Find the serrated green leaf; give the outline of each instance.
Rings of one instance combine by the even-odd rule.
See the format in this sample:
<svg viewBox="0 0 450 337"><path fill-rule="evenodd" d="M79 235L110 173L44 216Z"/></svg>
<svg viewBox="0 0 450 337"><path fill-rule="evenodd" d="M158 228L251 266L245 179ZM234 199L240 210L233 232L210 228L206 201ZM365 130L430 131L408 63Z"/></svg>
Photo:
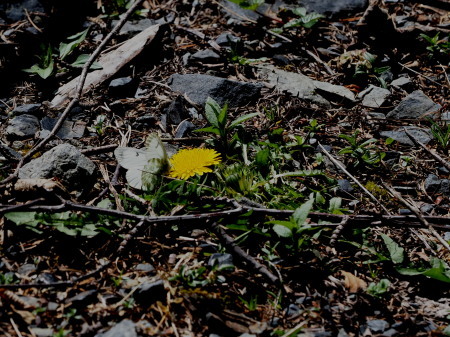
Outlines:
<svg viewBox="0 0 450 337"><path fill-rule="evenodd" d="M255 157L255 164L260 167L267 167L269 163L270 150L266 148L267 149L265 149L258 151Z"/></svg>
<svg viewBox="0 0 450 337"><path fill-rule="evenodd" d="M396 264L402 263L404 259L404 249L400 247L397 243L388 236L384 234L380 234L390 254L390 257L393 263Z"/></svg>

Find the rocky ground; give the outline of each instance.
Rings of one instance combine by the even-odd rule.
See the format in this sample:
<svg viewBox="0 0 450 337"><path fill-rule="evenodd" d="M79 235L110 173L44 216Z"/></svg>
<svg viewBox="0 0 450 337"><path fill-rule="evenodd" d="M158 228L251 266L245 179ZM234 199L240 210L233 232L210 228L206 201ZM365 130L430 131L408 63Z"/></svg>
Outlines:
<svg viewBox="0 0 450 337"><path fill-rule="evenodd" d="M0 335L7 336L429 336L449 335L449 226L450 190L448 154L450 139L448 121L450 4L447 0L421 1L311 1L139 1L127 12L132 2L113 0L84 1L21 0L0 2L0 211L1 217L0 308ZM216 149L223 161L213 172L184 181L168 177L163 168L166 158L184 148ZM166 151L145 159L145 165L157 165L153 187L133 185L130 176L139 172L138 181L144 180L135 157L155 153L161 141ZM117 146L135 155L122 161ZM220 121L226 114L229 124Z"/></svg>

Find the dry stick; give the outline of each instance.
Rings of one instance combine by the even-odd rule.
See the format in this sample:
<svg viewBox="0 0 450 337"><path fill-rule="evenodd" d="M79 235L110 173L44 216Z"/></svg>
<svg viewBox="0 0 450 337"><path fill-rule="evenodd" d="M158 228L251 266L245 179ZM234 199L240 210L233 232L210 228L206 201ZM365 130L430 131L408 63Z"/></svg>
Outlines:
<svg viewBox="0 0 450 337"><path fill-rule="evenodd" d="M319 142L319 145L318 145L322 152L324 152L332 162L356 183L372 200L382 208L385 213L385 214L389 215L390 213L389 212L380 201L361 184L356 178L347 171L343 165L332 156Z"/></svg>
<svg viewBox="0 0 450 337"><path fill-rule="evenodd" d="M268 270L265 266L261 264L254 258L248 254L241 248L235 243L234 239L227 234L219 224L215 222L212 226L213 229L219 237L224 243L227 246L233 251L235 255L237 255L248 263L257 271L273 283L277 285L281 285L281 280Z"/></svg>
<svg viewBox="0 0 450 337"><path fill-rule="evenodd" d="M440 83L435 81L429 77L418 72L403 64L399 62L397 62L399 65L412 72L428 80L429 81L442 87L444 87L444 85Z"/></svg>
<svg viewBox="0 0 450 337"><path fill-rule="evenodd" d="M427 146L422 143L415 138L405 127L404 130L406 134L410 139L410 140L414 142L414 144L419 146L423 148L425 150L436 160L449 170L450 170L450 163L441 157L436 153L427 148Z"/></svg>
<svg viewBox="0 0 450 337"><path fill-rule="evenodd" d="M382 181L383 186L387 189L388 189L391 194L402 202L410 211L414 213L414 214L423 225L428 228L428 229L438 240L450 253L450 247L448 243L444 240L428 222L417 208L413 205L405 200L401 195L401 194L396 191L391 187L385 183L383 182Z"/></svg>
<svg viewBox="0 0 450 337"><path fill-rule="evenodd" d="M6 183L16 178L22 165L36 153L43 148L44 145L48 143L51 138L55 136L62 126L67 117L74 106L80 99L86 78L90 67L106 45L111 39L122 27L131 15L144 0L136 0L134 4L129 9L96 49L84 65L80 77L80 81L74 98L69 103L62 114L61 114L51 132L40 142L27 153L19 162L14 172L0 183L0 188L4 188Z"/></svg>
<svg viewBox="0 0 450 337"><path fill-rule="evenodd" d="M312 52L308 50L306 50L307 54L311 56L314 60L324 66L324 67L328 73L332 76L336 75L335 74L335 73L328 65L328 64L321 60L319 56L318 56Z"/></svg>

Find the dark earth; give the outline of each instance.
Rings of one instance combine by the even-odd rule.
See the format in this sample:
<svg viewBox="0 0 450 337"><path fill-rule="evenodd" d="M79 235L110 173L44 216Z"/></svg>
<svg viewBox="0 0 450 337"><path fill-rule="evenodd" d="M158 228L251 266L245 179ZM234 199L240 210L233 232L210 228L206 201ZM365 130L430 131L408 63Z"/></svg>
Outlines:
<svg viewBox="0 0 450 337"><path fill-rule="evenodd" d="M450 336L450 232L449 127L450 0L351 0L243 1L211 0L128 1L123 0L3 0L0 9L0 336L60 337L65 336L321 336ZM161 175L157 189L142 191L127 186L126 171L118 165L114 150L119 146L144 148L147 135L157 133L170 156L182 148L204 147L217 149L223 161L214 172L182 182ZM225 136L195 130L209 127L211 98L221 107L228 105L228 121L242 117L236 125L229 122Z"/></svg>

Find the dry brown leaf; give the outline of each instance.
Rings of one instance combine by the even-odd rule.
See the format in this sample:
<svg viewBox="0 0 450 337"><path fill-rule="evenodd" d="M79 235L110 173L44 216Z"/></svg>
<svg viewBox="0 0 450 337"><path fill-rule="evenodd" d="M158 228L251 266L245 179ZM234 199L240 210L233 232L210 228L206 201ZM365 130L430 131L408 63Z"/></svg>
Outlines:
<svg viewBox="0 0 450 337"><path fill-rule="evenodd" d="M111 77L135 57L158 35L161 25L153 25L143 31L127 41L122 45L116 49L102 56L98 61L102 68L91 72L87 75L82 94L88 91L92 88L102 83ZM51 102L51 108L59 108L66 103L67 103L70 98L74 97L79 83L80 77L78 76L61 87L56 95Z"/></svg>
<svg viewBox="0 0 450 337"><path fill-rule="evenodd" d="M345 271L341 271L341 274L345 277L344 282L344 286L350 290L348 291L353 293L358 291L359 290L365 290L367 287L367 283L363 280L359 278L351 273Z"/></svg>

